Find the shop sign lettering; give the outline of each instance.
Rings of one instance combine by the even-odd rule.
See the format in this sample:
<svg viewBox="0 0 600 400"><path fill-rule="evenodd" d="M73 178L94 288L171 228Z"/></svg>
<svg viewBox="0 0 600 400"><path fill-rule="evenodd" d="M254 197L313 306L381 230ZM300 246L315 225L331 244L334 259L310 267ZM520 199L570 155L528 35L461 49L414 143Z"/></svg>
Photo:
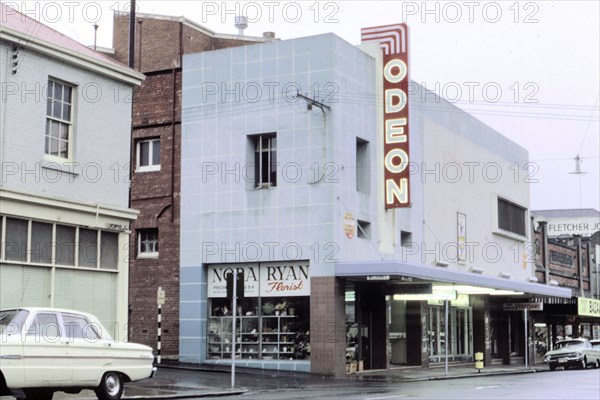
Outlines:
<svg viewBox="0 0 600 400"><path fill-rule="evenodd" d="M246 264L236 265L230 264L208 265L207 294L209 298L226 298L227 288L226 276L237 269L238 273L244 273L244 297L256 297L260 296L267 297L306 296L310 295L309 265L300 263L282 264L255 264Z"/></svg>
<svg viewBox="0 0 600 400"><path fill-rule="evenodd" d="M507 311L521 311L525 310L534 311L542 311L543 309L543 303L539 302L540 303L504 303L504 310Z"/></svg>
<svg viewBox="0 0 600 400"><path fill-rule="evenodd" d="M244 297L258 297L259 278L258 269L258 265L212 265L208 267L208 275L207 296L213 298L225 298L227 293L227 281L226 276L233 273L235 267L238 273L244 273Z"/></svg>
<svg viewBox="0 0 600 400"><path fill-rule="evenodd" d="M577 301L578 307L578 316L585 316L600 317L600 300L594 299L578 297Z"/></svg>
<svg viewBox="0 0 600 400"><path fill-rule="evenodd" d="M408 29L405 23L369 28L361 29L362 42L378 42L383 52L383 97L384 111L383 115L384 171L384 189L385 209L410 207L409 174L408 166L409 162L408 80Z"/></svg>
<svg viewBox="0 0 600 400"><path fill-rule="evenodd" d="M260 297L305 296L310 295L309 275L308 265L298 264L291 264L287 265L269 265L267 266L261 265L260 272Z"/></svg>

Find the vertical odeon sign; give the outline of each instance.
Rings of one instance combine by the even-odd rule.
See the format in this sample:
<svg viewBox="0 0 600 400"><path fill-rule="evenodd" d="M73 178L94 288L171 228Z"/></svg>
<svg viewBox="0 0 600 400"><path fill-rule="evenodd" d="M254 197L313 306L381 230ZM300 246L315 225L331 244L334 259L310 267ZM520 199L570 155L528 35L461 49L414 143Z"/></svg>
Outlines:
<svg viewBox="0 0 600 400"><path fill-rule="evenodd" d="M409 156L408 94L408 29L405 23L391 25L368 28L362 28L361 33L362 42L378 42L383 52L383 93L384 111L383 115L384 139L384 189L385 209L410 207Z"/></svg>

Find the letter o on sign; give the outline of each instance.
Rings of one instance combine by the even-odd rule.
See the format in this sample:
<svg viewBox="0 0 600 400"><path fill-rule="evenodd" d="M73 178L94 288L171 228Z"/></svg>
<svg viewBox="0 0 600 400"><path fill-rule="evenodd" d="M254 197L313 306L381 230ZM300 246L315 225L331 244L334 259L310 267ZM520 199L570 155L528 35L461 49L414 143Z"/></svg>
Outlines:
<svg viewBox="0 0 600 400"><path fill-rule="evenodd" d="M407 153L401 149L397 148L393 149L386 154L385 161L385 168L389 171L393 173L401 173L408 166L408 162L409 158ZM394 162L394 158L399 158L400 162L396 164Z"/></svg>
<svg viewBox="0 0 600 400"><path fill-rule="evenodd" d="M405 79L407 75L407 66L405 62L399 59L392 59L385 65L384 70L384 79L389 82L393 83L397 83ZM397 74L395 74L392 72L395 66L399 70Z"/></svg>

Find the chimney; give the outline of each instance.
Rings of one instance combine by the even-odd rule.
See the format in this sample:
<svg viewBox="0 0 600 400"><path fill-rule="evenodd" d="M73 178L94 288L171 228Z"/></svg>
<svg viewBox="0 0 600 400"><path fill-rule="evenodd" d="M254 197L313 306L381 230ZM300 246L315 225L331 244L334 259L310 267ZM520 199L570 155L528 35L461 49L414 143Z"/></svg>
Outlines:
<svg viewBox="0 0 600 400"><path fill-rule="evenodd" d="M268 32L263 32L263 38L274 39L275 39L275 32L267 31Z"/></svg>

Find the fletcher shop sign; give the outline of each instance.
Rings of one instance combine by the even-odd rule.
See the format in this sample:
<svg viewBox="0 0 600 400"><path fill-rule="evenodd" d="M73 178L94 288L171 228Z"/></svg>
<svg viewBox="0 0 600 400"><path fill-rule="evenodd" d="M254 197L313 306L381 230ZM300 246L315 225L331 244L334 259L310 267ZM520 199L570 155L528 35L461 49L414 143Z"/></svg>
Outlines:
<svg viewBox="0 0 600 400"><path fill-rule="evenodd" d="M378 42L383 52L383 97L384 111L383 115L384 171L384 189L385 209L397 208L410 206L409 157L408 86L408 29L405 23L369 28L361 29L362 42Z"/></svg>
<svg viewBox="0 0 600 400"><path fill-rule="evenodd" d="M244 272L244 297L273 297L306 296L310 296L310 289L309 266L308 262L303 263L294 262L292 263L244 264L237 265L235 264L228 264L208 265L208 271L207 292L209 298L226 298L226 275L232 273L235 268L239 273Z"/></svg>

